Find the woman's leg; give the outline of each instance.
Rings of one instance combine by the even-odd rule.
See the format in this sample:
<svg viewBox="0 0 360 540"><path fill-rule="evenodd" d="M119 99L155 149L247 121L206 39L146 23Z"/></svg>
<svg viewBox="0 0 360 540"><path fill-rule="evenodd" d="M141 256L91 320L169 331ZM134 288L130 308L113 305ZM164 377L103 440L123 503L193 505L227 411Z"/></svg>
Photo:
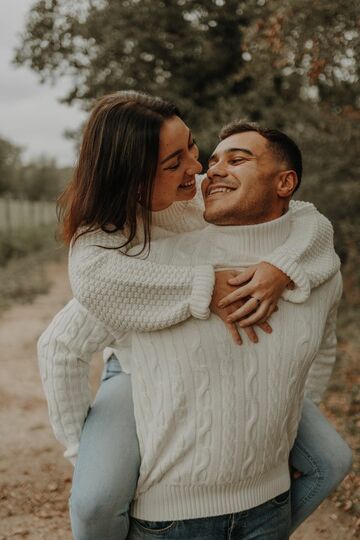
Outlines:
<svg viewBox="0 0 360 540"><path fill-rule="evenodd" d="M290 455L290 465L302 474L298 479L292 479L291 490L292 518L291 533L305 520L346 476L352 466L352 457L350 448L321 413L317 406L311 400L304 398L303 409L296 440Z"/></svg>
<svg viewBox="0 0 360 540"><path fill-rule="evenodd" d="M70 509L72 528L75 540L121 540L126 538L129 526L128 509L135 492L140 464L140 457L134 417L130 376L120 372L116 373L116 359L113 355L107 366L107 374L101 385L83 428L77 460L74 473L72 491L70 501Z"/></svg>

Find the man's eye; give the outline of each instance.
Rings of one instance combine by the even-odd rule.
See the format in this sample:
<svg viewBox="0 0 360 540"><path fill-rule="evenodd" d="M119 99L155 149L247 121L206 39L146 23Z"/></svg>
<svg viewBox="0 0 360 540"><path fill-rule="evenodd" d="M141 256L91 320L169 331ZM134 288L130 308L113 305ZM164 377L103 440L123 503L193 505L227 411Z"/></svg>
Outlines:
<svg viewBox="0 0 360 540"><path fill-rule="evenodd" d="M240 163L244 161L244 158L235 158L231 160L230 161L231 164L235 164Z"/></svg>

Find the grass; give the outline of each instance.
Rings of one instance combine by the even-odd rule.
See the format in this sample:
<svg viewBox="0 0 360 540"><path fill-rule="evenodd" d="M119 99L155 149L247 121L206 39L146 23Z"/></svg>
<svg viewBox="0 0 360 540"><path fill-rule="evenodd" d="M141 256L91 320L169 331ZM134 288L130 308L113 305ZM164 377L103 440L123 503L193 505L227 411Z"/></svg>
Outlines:
<svg viewBox="0 0 360 540"><path fill-rule="evenodd" d="M14 303L25 303L30 302L39 294L47 292L49 285L44 269L47 262L60 259L66 251L59 246L55 238L54 227L45 226L18 231L11 234L0 233L0 312Z"/></svg>

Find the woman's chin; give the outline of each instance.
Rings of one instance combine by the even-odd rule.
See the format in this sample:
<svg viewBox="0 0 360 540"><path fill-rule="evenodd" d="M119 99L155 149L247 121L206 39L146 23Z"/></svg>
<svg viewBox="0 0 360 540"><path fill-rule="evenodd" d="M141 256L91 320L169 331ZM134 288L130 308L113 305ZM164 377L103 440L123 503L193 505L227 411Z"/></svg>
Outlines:
<svg viewBox="0 0 360 540"><path fill-rule="evenodd" d="M177 201L177 202L190 200L193 199L196 194L197 189L196 188L196 183L195 185L190 188L191 189L182 188L178 188L176 194L176 198L174 202Z"/></svg>

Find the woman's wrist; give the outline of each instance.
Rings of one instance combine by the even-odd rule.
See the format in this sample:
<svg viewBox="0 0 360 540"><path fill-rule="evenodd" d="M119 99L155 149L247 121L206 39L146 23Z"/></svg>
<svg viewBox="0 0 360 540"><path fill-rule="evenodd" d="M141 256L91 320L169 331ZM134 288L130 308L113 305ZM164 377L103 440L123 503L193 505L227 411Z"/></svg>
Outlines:
<svg viewBox="0 0 360 540"><path fill-rule="evenodd" d="M209 308L213 292L215 281L215 275L214 268L210 265L201 265L194 268L194 279L192 292L190 300L190 311L192 316L199 319L207 319L211 313Z"/></svg>

